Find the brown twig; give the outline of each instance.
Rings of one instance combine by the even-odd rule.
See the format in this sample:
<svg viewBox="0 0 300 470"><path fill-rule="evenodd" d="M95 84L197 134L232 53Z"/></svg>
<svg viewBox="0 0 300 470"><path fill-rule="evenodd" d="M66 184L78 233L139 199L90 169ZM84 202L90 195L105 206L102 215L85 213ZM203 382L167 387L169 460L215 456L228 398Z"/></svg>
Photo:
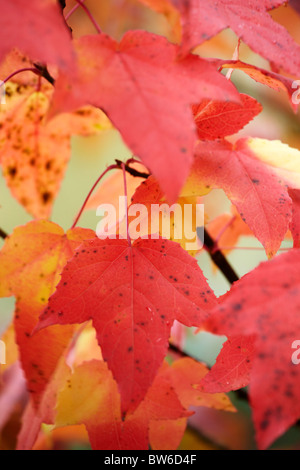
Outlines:
<svg viewBox="0 0 300 470"><path fill-rule="evenodd" d="M202 240L204 246L206 250L209 254L212 260L219 269L223 274L230 284L232 284L240 279L230 264L225 256L219 248L218 250L217 244L213 238L210 235L204 227L204 240ZM201 239L201 235L202 230L198 229L197 231L200 239Z"/></svg>
<svg viewBox="0 0 300 470"><path fill-rule="evenodd" d="M59 5L61 6L62 10L64 10L66 6L66 1L64 0L58 0Z"/></svg>
<svg viewBox="0 0 300 470"><path fill-rule="evenodd" d="M148 173L141 172L131 167L130 166L128 162L126 162L125 165L125 171L129 174L135 177L138 177L146 179L151 175ZM123 164L123 162L117 159L115 161L119 168L121 169Z"/></svg>
<svg viewBox="0 0 300 470"><path fill-rule="evenodd" d="M55 82L54 78L51 76L47 68L44 64L36 63L34 63L35 68L36 68L39 73L41 77L45 78L50 84L54 86Z"/></svg>
<svg viewBox="0 0 300 470"><path fill-rule="evenodd" d="M8 234L0 228L0 238L5 239L8 237Z"/></svg>

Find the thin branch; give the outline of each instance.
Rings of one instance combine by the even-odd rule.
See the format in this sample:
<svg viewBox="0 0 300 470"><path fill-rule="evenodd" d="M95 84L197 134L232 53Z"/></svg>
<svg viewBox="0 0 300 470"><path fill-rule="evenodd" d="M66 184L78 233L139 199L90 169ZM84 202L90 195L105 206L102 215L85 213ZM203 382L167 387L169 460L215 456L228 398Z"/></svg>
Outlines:
<svg viewBox="0 0 300 470"><path fill-rule="evenodd" d="M59 5L60 5L62 9L63 11L66 6L66 1L64 0L58 0Z"/></svg>
<svg viewBox="0 0 300 470"><path fill-rule="evenodd" d="M131 167L130 168L130 163L133 162L138 162L133 159L128 160L125 164L121 161L116 159L115 161L119 168L122 168L122 165L125 165L125 169L127 173L135 177L138 177L146 179L151 175L148 173L141 172Z"/></svg>
<svg viewBox="0 0 300 470"><path fill-rule="evenodd" d="M204 238L203 243L206 250L209 254L211 258L216 265L220 270L228 281L231 285L232 284L240 279L222 252L218 248L216 243L204 227ZM198 233L199 238L201 238L200 234L201 232L199 228Z"/></svg>
<svg viewBox="0 0 300 470"><path fill-rule="evenodd" d="M169 350L171 351L181 358L190 358L198 362L199 362L199 359L189 353L187 353L181 349L177 346L172 343L169 343Z"/></svg>
<svg viewBox="0 0 300 470"><path fill-rule="evenodd" d="M38 71L40 76L46 79L50 84L54 86L55 82L54 78L51 76L47 68L44 64L36 63L34 65Z"/></svg>
<svg viewBox="0 0 300 470"><path fill-rule="evenodd" d="M0 228L0 238L5 239L8 237L8 234Z"/></svg>

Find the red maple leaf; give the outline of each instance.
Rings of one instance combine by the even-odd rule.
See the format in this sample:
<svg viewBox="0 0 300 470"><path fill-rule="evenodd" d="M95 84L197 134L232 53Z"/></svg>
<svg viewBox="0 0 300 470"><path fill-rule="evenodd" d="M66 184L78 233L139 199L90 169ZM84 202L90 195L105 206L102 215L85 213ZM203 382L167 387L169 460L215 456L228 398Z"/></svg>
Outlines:
<svg viewBox="0 0 300 470"><path fill-rule="evenodd" d="M56 324L82 323L92 318L103 355L118 382L122 398L122 409L126 410L135 408L144 397L167 353L171 327L175 319L188 326L197 326L208 316L208 312L216 303L216 299L196 261L177 244L166 240L137 240L130 248L126 239L104 240L96 239L82 245L80 250L62 272L62 279L55 294L51 297L47 308L41 316L38 329Z"/></svg>
<svg viewBox="0 0 300 470"><path fill-rule="evenodd" d="M219 64L221 69L231 69L238 70L242 71L250 77L257 82L262 84L276 91L284 90L288 95L291 106L296 113L299 105L294 99L295 91L295 82L293 78L290 78L275 72L261 68L251 64L248 64L239 60L230 60L226 61L224 60L214 59L214 64Z"/></svg>
<svg viewBox="0 0 300 470"><path fill-rule="evenodd" d="M72 62L74 61L71 35L61 13L61 10L56 0L32 0L29 2L25 0L10 0L1 3L0 28L2 39L0 43L0 63L8 53L15 48L16 48L28 55L32 60L55 65L65 69L72 66Z"/></svg>
<svg viewBox="0 0 300 470"><path fill-rule="evenodd" d="M293 343L300 338L300 304L299 297L300 265L300 251L296 248L289 252L278 256L269 262L265 262L234 284L230 291L221 298L208 323L210 331L230 337L242 335L255 337L255 355L250 376L250 397L253 410L257 441L260 448L266 448L300 418L300 408L298 390L300 375L300 368L292 362Z"/></svg>
<svg viewBox="0 0 300 470"><path fill-rule="evenodd" d="M286 0L190 0L171 0L181 13L183 29L183 50L188 51L229 27L253 50L276 65L277 69L283 68L288 72L295 75L300 75L300 47L292 38L284 27L272 20L268 11L285 3Z"/></svg>
<svg viewBox="0 0 300 470"><path fill-rule="evenodd" d="M216 71L215 67L207 61L191 54L182 60L178 60L178 47L170 43L163 37L141 31L129 31L123 38L120 44L106 35L86 36L75 43L80 66L79 76L68 76L63 73L57 81L52 112L70 111L83 104L90 103L103 109L114 124L120 131L126 143L152 172L159 182L162 189L171 202L175 201L188 175L193 159L193 150L197 135L190 105L205 98L239 101L239 96L232 84Z"/></svg>
<svg viewBox="0 0 300 470"><path fill-rule="evenodd" d="M198 105L193 105L192 109L197 127L198 135L201 140L213 140L222 138L236 133L240 130L262 111L262 107L256 100L249 96L242 94L240 94L241 103L227 102L222 102L215 100L204 100Z"/></svg>
<svg viewBox="0 0 300 470"><path fill-rule="evenodd" d="M227 340L223 345L222 349L216 361L211 370L202 380L200 385L200 389L210 393L227 392L234 390L238 390L248 385L250 381L250 374L252 369L252 365L255 354L254 338L252 337L238 336Z"/></svg>
<svg viewBox="0 0 300 470"><path fill-rule="evenodd" d="M149 425L151 420L164 419L178 420L191 414L181 404L173 387L162 374L158 373L144 400L134 412L125 416L121 414L120 399L117 385L105 363L93 360L79 365L69 379L69 383L62 390L58 400L58 411L57 422L60 426L65 424L67 414L68 424L84 423L88 432L91 445L94 450L146 450L149 445ZM64 412L69 408L65 405L71 401L74 405L75 412L68 413ZM89 409L85 413L82 404Z"/></svg>
<svg viewBox="0 0 300 470"><path fill-rule="evenodd" d="M270 168L263 164L247 146L247 140L241 139L233 145L227 141L199 142L196 148L195 160L191 174L190 181L198 181L202 184L223 189L242 217L257 238L264 246L268 255L272 256L278 251L288 229L291 217L292 203L286 188L277 175Z"/></svg>

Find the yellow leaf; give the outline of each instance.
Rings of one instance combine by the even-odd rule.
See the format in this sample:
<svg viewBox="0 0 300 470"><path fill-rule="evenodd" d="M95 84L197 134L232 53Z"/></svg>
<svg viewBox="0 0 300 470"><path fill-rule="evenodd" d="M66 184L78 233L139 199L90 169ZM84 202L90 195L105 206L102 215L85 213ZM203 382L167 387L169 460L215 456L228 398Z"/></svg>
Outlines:
<svg viewBox="0 0 300 470"><path fill-rule="evenodd" d="M6 105L0 106L0 163L3 169L4 176L13 195L34 218L48 218L65 172L71 151L71 135L77 134L84 135L90 135L95 134L102 130L111 127L110 122L100 110L89 106L78 110L73 113L66 113L47 121L47 115L54 88L48 84L43 84L39 92L33 87L9 82L6 87Z"/></svg>
<svg viewBox="0 0 300 470"><path fill-rule="evenodd" d="M278 175L278 177L284 181L289 187L296 189L300 189L300 151L285 144L278 140L273 141L256 138L249 138L244 142L255 155L259 159Z"/></svg>

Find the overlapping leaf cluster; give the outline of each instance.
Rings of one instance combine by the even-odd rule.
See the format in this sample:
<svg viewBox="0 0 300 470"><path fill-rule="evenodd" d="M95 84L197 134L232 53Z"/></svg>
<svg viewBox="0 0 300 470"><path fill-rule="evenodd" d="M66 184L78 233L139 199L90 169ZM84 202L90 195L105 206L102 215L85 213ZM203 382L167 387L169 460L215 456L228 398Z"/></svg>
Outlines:
<svg viewBox="0 0 300 470"><path fill-rule="evenodd" d="M13 79L6 84L6 105L0 107L0 162L5 179L13 195L35 219L30 224L15 229L5 242L0 254L0 297L16 296L16 305L13 328L28 392L30 396L18 442L18 448L33 448L43 423L59 426L85 425L93 449L148 449L172 449L178 447L186 426L190 406L204 406L231 411L235 411L225 393L248 385L258 446L265 449L300 418L298 384L300 371L291 361L291 345L300 333L299 222L300 152L281 142L255 138L239 138L235 135L262 111L262 106L252 97L239 93L231 81L220 72L226 68L242 70L255 80L276 90L285 90L294 109L292 77L300 77L300 47L283 27L272 20L269 11L285 1L140 0L147 6L166 15L178 43L171 43L164 37L141 30L128 31L119 42L102 32L74 39L63 17L61 6L54 0L12 0L2 5L0 20L0 73ZM270 259L237 282L225 296L217 299L197 262L184 248L184 240L150 239L141 238L131 243L120 235L116 240L99 240L92 230L72 227L67 233L49 219L70 155L70 137L74 134L89 135L111 127L118 129L124 141L151 176L142 186L132 183L133 203L192 202L215 188L222 188L233 206L232 238L250 232L260 241ZM188 327L197 327L229 337L210 373L203 364L188 358L166 363L172 326L175 320ZM207 60L193 53L194 48L229 26L254 51L270 62L272 70L267 70L236 60ZM275 257L288 231L293 235L294 247L290 252Z"/></svg>

